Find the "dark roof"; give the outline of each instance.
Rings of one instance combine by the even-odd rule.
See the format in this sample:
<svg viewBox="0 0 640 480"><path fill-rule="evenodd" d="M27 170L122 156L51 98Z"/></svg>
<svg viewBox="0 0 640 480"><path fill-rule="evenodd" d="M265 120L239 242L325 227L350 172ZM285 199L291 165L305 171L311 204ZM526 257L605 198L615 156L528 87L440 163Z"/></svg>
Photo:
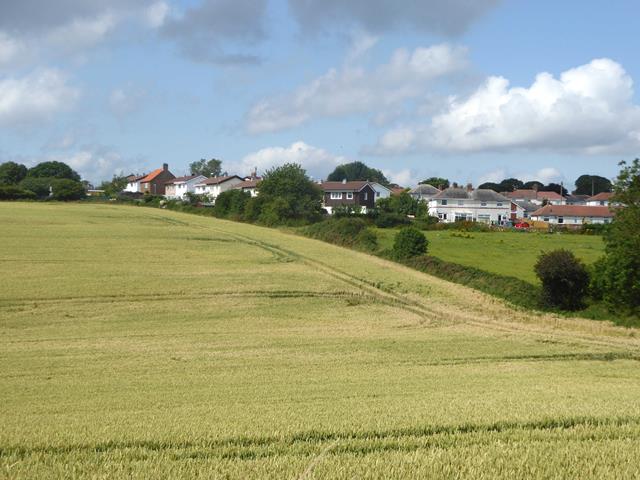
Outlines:
<svg viewBox="0 0 640 480"><path fill-rule="evenodd" d="M572 204L585 203L589 197L588 195L584 195L579 194L575 195L569 195L565 196L567 204Z"/></svg>
<svg viewBox="0 0 640 480"><path fill-rule="evenodd" d="M435 195L440 194L441 190L429 184L421 184L409 191L410 194L421 195Z"/></svg>
<svg viewBox="0 0 640 480"><path fill-rule="evenodd" d="M610 198L614 196L614 193L610 192L602 192L590 198L589 197L587 201L606 201L612 199Z"/></svg>
<svg viewBox="0 0 640 480"><path fill-rule="evenodd" d="M235 185L233 188L238 189L252 188L256 188L258 183L261 181L261 178L256 178L258 179L245 180Z"/></svg>
<svg viewBox="0 0 640 480"><path fill-rule="evenodd" d="M613 217L614 213L608 206L594 206L572 205L547 205L533 212L531 216L563 216L586 217Z"/></svg>
<svg viewBox="0 0 640 480"><path fill-rule="evenodd" d="M360 191L364 188L370 184L366 181L360 181L338 182L328 181L324 182L320 185L323 191Z"/></svg>
<svg viewBox="0 0 640 480"><path fill-rule="evenodd" d="M505 193L507 197L514 199L523 199L530 200L534 199L541 200L545 199L550 200L559 200L563 198L561 195L556 192L550 191L539 191L531 189L518 189L514 191Z"/></svg>
<svg viewBox="0 0 640 480"><path fill-rule="evenodd" d="M469 191L465 188L457 187L449 187L433 197L435 199L469 199L481 201L490 201L510 203L510 199L490 189L478 189Z"/></svg>
<svg viewBox="0 0 640 480"><path fill-rule="evenodd" d="M206 180L201 183L201 184L206 185L217 185L225 182L230 180L234 178L236 178L240 180L244 180L242 178L236 175L233 175L229 176L225 176L213 177Z"/></svg>

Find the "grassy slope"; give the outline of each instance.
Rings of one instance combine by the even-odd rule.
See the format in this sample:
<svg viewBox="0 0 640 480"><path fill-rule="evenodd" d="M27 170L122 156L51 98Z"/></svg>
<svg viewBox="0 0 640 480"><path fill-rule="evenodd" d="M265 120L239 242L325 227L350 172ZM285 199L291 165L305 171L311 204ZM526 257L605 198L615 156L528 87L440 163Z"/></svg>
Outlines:
<svg viewBox="0 0 640 480"><path fill-rule="evenodd" d="M600 236L551 234L515 232L469 233L473 238L456 237L452 231L429 231L425 233L429 241L429 253L443 260L477 268L497 274L515 277L533 283L539 283L533 269L540 252L563 248L572 251L587 264L594 263L604 252L604 245ZM391 248L397 229L376 229L381 248Z"/></svg>
<svg viewBox="0 0 640 480"><path fill-rule="evenodd" d="M640 372L637 355L640 342L632 332L601 323L514 312L495 299L388 262L312 240L257 227L150 209L100 205L11 204L0 204L0 423L0 477L182 478L300 478L318 478L459 476L474 478L510 478L523 476L625 478L640 475Z"/></svg>

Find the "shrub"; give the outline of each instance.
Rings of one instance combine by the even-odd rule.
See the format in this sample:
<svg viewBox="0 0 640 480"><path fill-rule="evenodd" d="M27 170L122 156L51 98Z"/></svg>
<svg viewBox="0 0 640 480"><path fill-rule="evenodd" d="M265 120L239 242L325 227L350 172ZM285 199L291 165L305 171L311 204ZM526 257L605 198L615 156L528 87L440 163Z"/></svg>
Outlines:
<svg viewBox="0 0 640 480"><path fill-rule="evenodd" d="M16 185L25 178L27 174L27 170L26 166L11 161L0 164L0 184L9 185Z"/></svg>
<svg viewBox="0 0 640 480"><path fill-rule="evenodd" d="M406 225L410 223L410 220L404 215L394 213L380 212L374 220L374 224L379 228L392 228L401 225Z"/></svg>
<svg viewBox="0 0 640 480"><path fill-rule="evenodd" d="M250 193L236 189L234 190L229 190L222 193L217 197L213 209L214 215L220 218L229 218L242 219L246 205L251 197Z"/></svg>
<svg viewBox="0 0 640 480"><path fill-rule="evenodd" d="M342 218L331 218L307 227L303 232L308 236L338 245L356 248L367 251L374 251L377 247L377 236L368 227L367 221L361 218L353 217L344 217Z"/></svg>
<svg viewBox="0 0 640 480"><path fill-rule="evenodd" d="M55 179L52 182L52 199L62 201L80 200L86 197L86 191L81 182L65 178Z"/></svg>
<svg viewBox="0 0 640 480"><path fill-rule="evenodd" d="M23 189L19 187L12 185L0 185L0 200L13 200L32 199L36 199L37 197L35 193L31 191Z"/></svg>
<svg viewBox="0 0 640 480"><path fill-rule="evenodd" d="M399 259L405 259L414 257L425 254L427 251L428 242L425 236L421 231L414 227L405 227L399 231L395 238L393 248L393 256Z"/></svg>
<svg viewBox="0 0 640 480"><path fill-rule="evenodd" d="M28 190L34 193L38 198L43 199L49 197L51 190L52 184L54 180L53 178L42 178L26 177L20 182L19 187L25 190Z"/></svg>
<svg viewBox="0 0 640 480"><path fill-rule="evenodd" d="M57 178L61 179L64 178L72 180L80 181L80 175L65 163L56 161L50 161L46 162L43 162L29 169L27 173L27 177L38 178Z"/></svg>
<svg viewBox="0 0 640 480"><path fill-rule="evenodd" d="M570 251L563 249L541 254L534 268L536 273L542 284L542 302L549 307L555 307L565 310L576 310L581 308L590 282L589 274L583 263Z"/></svg>

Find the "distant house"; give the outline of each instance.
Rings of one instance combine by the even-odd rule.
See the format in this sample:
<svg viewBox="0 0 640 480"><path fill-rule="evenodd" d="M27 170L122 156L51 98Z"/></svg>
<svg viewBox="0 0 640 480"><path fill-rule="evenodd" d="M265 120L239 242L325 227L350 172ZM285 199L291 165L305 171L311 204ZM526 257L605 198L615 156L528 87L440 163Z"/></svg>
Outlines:
<svg viewBox="0 0 640 480"><path fill-rule="evenodd" d="M256 177L252 178L247 176L242 182L238 183L231 188L238 189L248 193L253 197L255 197L258 195L258 191L257 187L259 182L261 181L261 177Z"/></svg>
<svg viewBox="0 0 640 480"><path fill-rule="evenodd" d="M586 200L586 205L591 206L609 206L611 199L614 195L612 192L603 192L591 197Z"/></svg>
<svg viewBox="0 0 640 480"><path fill-rule="evenodd" d="M587 204L587 200L589 197L588 195L574 194L570 195L565 196L565 204L568 205L585 205Z"/></svg>
<svg viewBox="0 0 640 480"><path fill-rule="evenodd" d="M375 182L369 182L370 186L374 189L375 193L375 198L376 202L379 199L384 198L388 198L390 197L392 193L391 189L390 189L383 185L379 183Z"/></svg>
<svg viewBox="0 0 640 480"><path fill-rule="evenodd" d="M429 184L421 184L414 188L409 191L409 195L416 200L421 201L428 203L432 198L441 193L441 190Z"/></svg>
<svg viewBox="0 0 640 480"><path fill-rule="evenodd" d="M170 199L184 199L187 193L195 193L195 185L208 179L203 175L192 175L190 176L177 177L165 184L165 196Z"/></svg>
<svg viewBox="0 0 640 480"><path fill-rule="evenodd" d="M366 181L349 181L344 180L341 182L322 182L320 186L323 192L323 207L330 215L336 207L349 207L359 212L364 213L375 207L376 192L372 185Z"/></svg>
<svg viewBox="0 0 640 480"><path fill-rule="evenodd" d="M141 192L140 185L141 180L146 177L146 174L138 175L132 174L126 177L127 180L127 184L123 191L133 193L137 193Z"/></svg>
<svg viewBox="0 0 640 480"><path fill-rule="evenodd" d="M389 187L391 191L391 195L399 195L406 191L408 189L407 188L400 186L396 184L391 184Z"/></svg>
<svg viewBox="0 0 640 480"><path fill-rule="evenodd" d="M526 201L522 201L512 202L522 209L522 215L517 217L519 218L528 219L532 216L530 215L540 208L540 205L524 200Z"/></svg>
<svg viewBox="0 0 640 480"><path fill-rule="evenodd" d="M528 201L537 205L541 205L546 202L554 205L558 205L566 203L564 197L556 192L540 191L533 189L519 189L512 192L504 192L503 194L515 202Z"/></svg>
<svg viewBox="0 0 640 480"><path fill-rule="evenodd" d="M165 184L176 177L168 170L168 164L164 163L162 168L155 170L139 180L140 189L139 191L143 193L147 193L155 195L165 195Z"/></svg>
<svg viewBox="0 0 640 480"><path fill-rule="evenodd" d="M502 224L508 221L517 219L522 213L522 209L518 210L517 203L502 195L492 190L486 189L473 189L469 186L462 188L454 186L444 190L432 198L429 202L429 215L439 218L441 222L450 223L458 221L474 221L492 224Z"/></svg>
<svg viewBox="0 0 640 480"><path fill-rule="evenodd" d="M547 205L534 212L531 216L532 221L538 221L547 222L551 224L565 225L600 224L610 223L615 213L606 206L591 206L569 205Z"/></svg>
<svg viewBox="0 0 640 480"><path fill-rule="evenodd" d="M233 188L240 183L244 181L244 179L236 175L232 175L230 176L223 176L213 177L196 184L195 187L195 193L201 195L206 195L213 201L223 192Z"/></svg>

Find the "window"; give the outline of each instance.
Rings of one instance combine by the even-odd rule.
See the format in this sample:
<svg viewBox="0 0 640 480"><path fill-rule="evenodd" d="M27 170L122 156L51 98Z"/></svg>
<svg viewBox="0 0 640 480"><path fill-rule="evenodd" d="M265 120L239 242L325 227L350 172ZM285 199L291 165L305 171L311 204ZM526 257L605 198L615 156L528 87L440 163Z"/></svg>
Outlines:
<svg viewBox="0 0 640 480"><path fill-rule="evenodd" d="M463 206L464 205L464 201L460 200L459 199L458 204L459 206Z"/></svg>
<svg viewBox="0 0 640 480"><path fill-rule="evenodd" d="M545 222L549 222L549 217L544 217L543 220Z"/></svg>
<svg viewBox="0 0 640 480"><path fill-rule="evenodd" d="M380 197L380 192L376 192L376 197Z"/></svg>
<svg viewBox="0 0 640 480"><path fill-rule="evenodd" d="M438 218L442 220L446 220L447 218L447 214L445 213L438 213Z"/></svg>
<svg viewBox="0 0 640 480"><path fill-rule="evenodd" d="M331 192L330 197L333 200L338 200L342 199L342 192Z"/></svg>
<svg viewBox="0 0 640 480"><path fill-rule="evenodd" d="M368 192L364 192L364 200L367 201L368 199Z"/></svg>
<svg viewBox="0 0 640 480"><path fill-rule="evenodd" d="M441 205L447 205L448 203L449 202L445 199L444 199L442 200L441 201Z"/></svg>
<svg viewBox="0 0 640 480"><path fill-rule="evenodd" d="M353 192L347 192L346 195L346 199L353 199Z"/></svg>
<svg viewBox="0 0 640 480"><path fill-rule="evenodd" d="M502 203L498 202L497 205L498 207L502 207L504 205Z"/></svg>
<svg viewBox="0 0 640 480"><path fill-rule="evenodd" d="M481 202L481 206L486 207L487 206L487 202Z"/></svg>
<svg viewBox="0 0 640 480"><path fill-rule="evenodd" d="M477 220L479 222L486 223L490 223L490 215L486 214L480 214L482 215L478 215Z"/></svg>
<svg viewBox="0 0 640 480"><path fill-rule="evenodd" d="M558 223L560 224L564 223L564 218L562 217L558 217Z"/></svg>

